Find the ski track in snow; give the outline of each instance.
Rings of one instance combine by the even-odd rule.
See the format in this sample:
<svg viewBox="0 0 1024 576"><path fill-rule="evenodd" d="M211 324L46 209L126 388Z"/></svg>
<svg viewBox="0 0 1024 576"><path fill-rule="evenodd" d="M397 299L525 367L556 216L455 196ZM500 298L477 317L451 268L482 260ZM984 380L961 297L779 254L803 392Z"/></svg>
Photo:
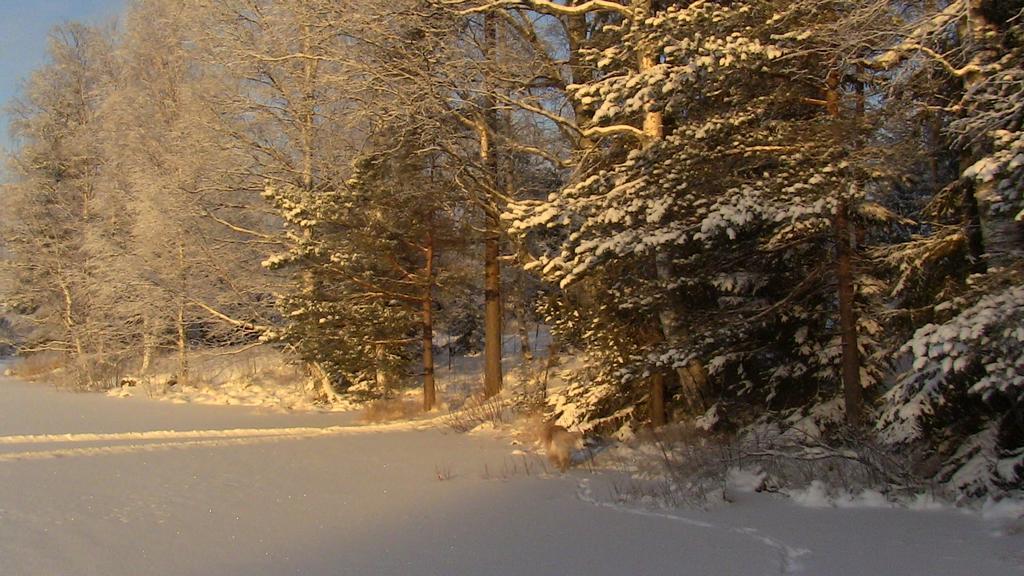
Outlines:
<svg viewBox="0 0 1024 576"><path fill-rule="evenodd" d="M24 461L29 460L41 460L79 456L93 456L147 452L152 452L199 447L219 447L256 444L291 439L307 438L315 436L310 434L298 436L263 436L185 441L162 442L147 444L134 444L111 446L104 446L15 452L0 454L0 462Z"/></svg>
<svg viewBox="0 0 1024 576"><path fill-rule="evenodd" d="M432 429L444 424L454 414L447 414L428 419L381 424L329 426L325 427L257 428L191 430L163 430L113 433L82 433L15 435L0 436L0 446L15 446L19 445L118 442L148 442L145 444L127 444L81 448L67 448L0 452L0 462L49 459L53 458L146 452L193 447L219 447L328 436L364 435L373 433L415 431Z"/></svg>
<svg viewBox="0 0 1024 576"><path fill-rule="evenodd" d="M425 430L437 424L435 419L414 422L357 426L304 427L288 428L250 428L215 430L194 430L186 431L166 430L137 432L22 435L0 436L0 445L23 445L116 442L148 442L144 444L128 444L74 448L62 448L0 452L0 462L35 460L81 456L91 456L148 452L195 447L213 447L232 446L327 436L361 435L374 433Z"/></svg>
<svg viewBox="0 0 1024 576"><path fill-rule="evenodd" d="M811 550L804 548L796 548L778 540L762 535L756 528L745 528L722 526L666 512L631 507L615 503L598 500L594 495L588 478L579 480L577 495L580 500L592 505L625 513L649 517L662 518L700 528L723 530L748 537L769 548L778 555L778 569L780 575L787 576L800 573L803 569L800 558L811 554Z"/></svg>

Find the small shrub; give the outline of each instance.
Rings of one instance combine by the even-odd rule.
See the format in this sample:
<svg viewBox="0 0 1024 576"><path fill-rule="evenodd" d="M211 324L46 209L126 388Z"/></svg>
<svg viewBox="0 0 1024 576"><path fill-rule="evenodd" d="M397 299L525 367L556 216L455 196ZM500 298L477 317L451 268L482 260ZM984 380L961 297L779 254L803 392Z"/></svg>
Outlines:
<svg viewBox="0 0 1024 576"><path fill-rule="evenodd" d="M435 475L439 481L448 481L455 477L451 464L446 463L442 465L435 465Z"/></svg>
<svg viewBox="0 0 1024 576"><path fill-rule="evenodd" d="M444 423L453 430L464 433L474 429L485 423L490 423L497 427L509 424L513 418L513 411L507 403L498 398L485 399L481 396L472 396L460 409L450 412L444 419Z"/></svg>
<svg viewBox="0 0 1024 576"><path fill-rule="evenodd" d="M370 423L377 423L410 419L422 412L422 406L417 402L411 400L399 399L381 399L369 403L365 409L362 416L363 421Z"/></svg>
<svg viewBox="0 0 1024 576"><path fill-rule="evenodd" d="M622 473L612 486L612 497L619 501L642 502L664 507L706 508L710 503L729 498L725 487L731 469L755 469L765 476L761 490L784 493L805 488L818 481L836 495L842 493L857 494L867 490L877 491L891 500L912 497L922 493L936 494L938 488L922 475L916 464L920 459L917 455L894 451L869 435L840 426L830 429L827 435L812 435L797 429L780 430L773 425L751 428L738 435L713 436L686 425L675 425L655 432L647 431L639 434L635 443L609 451L599 459L602 466Z"/></svg>
<svg viewBox="0 0 1024 576"><path fill-rule="evenodd" d="M11 371L13 375L19 378L30 380L49 375L64 367L65 363L64 355L57 352L40 352L25 356L11 366Z"/></svg>
<svg viewBox="0 0 1024 576"><path fill-rule="evenodd" d="M546 476L551 474L546 459L530 454L521 454L507 457L503 460L501 467L492 469L489 464L485 464L481 478L485 480L500 480L504 481L519 477Z"/></svg>
<svg viewBox="0 0 1024 576"><path fill-rule="evenodd" d="M612 483L612 497L617 501L649 504L658 507L705 509L709 504L722 496L730 460L728 442L725 438L704 434L688 424L679 424L654 431L640 431L630 445L608 450L598 458L598 464L620 472L619 478Z"/></svg>
<svg viewBox="0 0 1024 576"><path fill-rule="evenodd" d="M934 493L937 488L921 475L916 463L921 460L918 455L895 450L867 434L842 426L831 429L826 435L790 434L748 435L736 447L731 466L758 466L765 472L768 488L782 491L806 487L816 480L838 491L854 494L868 490L878 491L891 499L927 492Z"/></svg>

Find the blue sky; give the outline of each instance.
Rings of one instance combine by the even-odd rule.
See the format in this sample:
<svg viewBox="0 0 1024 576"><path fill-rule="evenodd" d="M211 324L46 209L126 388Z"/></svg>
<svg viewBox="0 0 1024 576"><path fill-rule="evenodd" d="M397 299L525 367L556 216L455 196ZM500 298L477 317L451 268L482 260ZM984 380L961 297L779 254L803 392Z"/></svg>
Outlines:
<svg viewBox="0 0 1024 576"><path fill-rule="evenodd" d="M61 23L74 20L89 22L102 22L117 15L124 7L126 0L0 0L0 100L5 106L17 92L21 83L32 71L46 61L47 34L52 27ZM5 114L0 125L0 147L9 148L10 144L6 128L7 120Z"/></svg>

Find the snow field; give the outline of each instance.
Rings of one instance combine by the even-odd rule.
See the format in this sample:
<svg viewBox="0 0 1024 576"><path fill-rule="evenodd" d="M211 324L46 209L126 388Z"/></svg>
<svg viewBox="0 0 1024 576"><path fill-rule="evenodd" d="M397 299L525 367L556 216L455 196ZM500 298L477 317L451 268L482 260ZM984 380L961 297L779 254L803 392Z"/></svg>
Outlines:
<svg viewBox="0 0 1024 576"><path fill-rule="evenodd" d="M734 503L706 510L652 510L618 504L611 497L614 474L575 469L564 475L544 472L530 444L513 445L503 432L456 434L424 422L351 427L355 414L260 413L241 407L185 406L136 398L125 401L99 395L69 394L0 378L0 576L271 575L632 575L655 574L708 575L1006 575L1022 573L1022 538L977 515L948 510L807 508L747 490L756 483L747 474L733 474Z"/></svg>

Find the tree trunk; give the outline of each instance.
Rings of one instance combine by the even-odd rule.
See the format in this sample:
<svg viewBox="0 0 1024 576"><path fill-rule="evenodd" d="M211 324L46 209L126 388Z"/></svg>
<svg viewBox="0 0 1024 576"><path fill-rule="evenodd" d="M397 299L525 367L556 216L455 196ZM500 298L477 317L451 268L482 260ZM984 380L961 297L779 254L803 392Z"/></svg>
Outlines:
<svg viewBox="0 0 1024 576"><path fill-rule="evenodd" d="M997 213L995 209L1000 201L1000 196L997 190L998 179L987 182L973 182L975 212L978 217L978 229L984 250L984 262L987 269L991 267L997 268L1006 267L1021 257L1022 236L1021 225L1015 221L1012 213Z"/></svg>
<svg viewBox="0 0 1024 576"><path fill-rule="evenodd" d="M341 402L342 396L336 392L330 376L320 363L316 362L308 362L306 365L306 371L310 378L310 382L306 389L311 390L315 393L317 397L322 399L328 403Z"/></svg>
<svg viewBox="0 0 1024 576"><path fill-rule="evenodd" d="M548 348L548 355L545 364L544 372L541 382L541 391L542 399L546 399L547 395L548 383L551 371L555 369L559 365L560 359L560 348L559 341L553 335Z"/></svg>
<svg viewBox="0 0 1024 576"><path fill-rule="evenodd" d="M692 359L686 366L675 370L674 374L678 379L683 392L688 411L695 414L703 413L707 409L710 397L706 370L699 359ZM690 337L682 330L676 303L669 302L659 313L658 318L661 334L672 347L685 348ZM658 426L666 423L665 400L667 382L665 374L661 374L651 379L652 415L652 424ZM664 138L664 121L661 111L649 111L644 113L643 124L643 145L648 146ZM670 257L662 251L655 255L655 268L658 280L667 285L675 279L675 275ZM659 55L655 46L649 46L640 50L638 70L642 73L649 70L658 64ZM648 17L652 9L652 0L637 0L634 4L637 8L639 17ZM655 398L660 407L654 405Z"/></svg>
<svg viewBox="0 0 1024 576"><path fill-rule="evenodd" d="M153 322L148 313L143 316L143 351L140 369L140 373L145 375L151 367L155 348L155 336L153 333Z"/></svg>
<svg viewBox="0 0 1024 576"><path fill-rule="evenodd" d="M485 352L484 389L485 398L497 395L502 390L502 321L500 251L500 218L497 208L489 207L486 212L486 237L484 243L485 293ZM484 127L480 135L480 154L481 162L493 176L496 183L499 179L497 156L491 145L491 131L494 130L497 122L494 98L489 95L490 85L489 78L485 78L484 96ZM493 62L497 40L496 16L486 12L483 23L485 59Z"/></svg>
<svg viewBox="0 0 1024 576"><path fill-rule="evenodd" d="M512 303L516 320L521 355L524 365L528 366L532 364L534 357L529 331L529 298L527 292L528 285L526 273L521 270L516 270L517 277L516 296ZM525 248L520 244L518 248L521 263L526 263Z"/></svg>
<svg viewBox="0 0 1024 576"><path fill-rule="evenodd" d="M982 232L983 229L978 201L974 193L974 184L969 182L964 185L963 204L963 217L967 225L967 245L971 260L971 272L976 273L985 273L987 269L987 260L985 256L985 239Z"/></svg>
<svg viewBox="0 0 1024 576"><path fill-rule="evenodd" d="M568 62L571 73L571 84L587 84L593 80L593 72L591 67L584 64L581 51L587 43L588 29L587 16L582 14L577 16L565 16L565 27L567 34ZM575 121L578 126L585 126L589 123L591 114L579 99L574 98L570 100L573 107ZM593 148L595 141L582 136L577 143L577 149L584 152Z"/></svg>
<svg viewBox="0 0 1024 576"><path fill-rule="evenodd" d="M189 375L187 341L186 310L186 296L188 288L187 281L187 272L185 266L185 250L183 241L179 240L178 247L180 283L180 293L178 301L177 320L177 341L178 359L177 382L179 386L185 386L188 382Z"/></svg>
<svg viewBox="0 0 1024 576"><path fill-rule="evenodd" d="M971 183L977 215L977 228L983 247L985 267L1005 267L1020 257L1022 249L1022 226L1015 221L1012 213L998 214L995 209L1001 199L998 190L999 179L993 179L986 182L976 181ZM1001 34L988 18L983 8L983 0L968 0L968 17L962 21L960 30L961 38L968 41L973 54L970 62L976 68L962 77L964 93L970 94L986 81L986 72L981 69L984 65L994 62L1002 55L1000 47L996 44ZM985 143L976 141L965 150L961 165L962 170L972 165L985 155Z"/></svg>
<svg viewBox="0 0 1024 576"><path fill-rule="evenodd" d="M187 333L187 329L185 323L185 306L183 301L179 303L177 319L177 342L178 358L177 383L181 386L188 384L188 374L189 370L188 366Z"/></svg>
<svg viewBox="0 0 1024 576"><path fill-rule="evenodd" d="M863 392L860 376L860 359L856 312L854 304L855 296L855 287L853 263L853 232L848 217L848 204L844 197L840 199L833 222L836 251L836 263L837 291L839 306L839 320L841 344L841 372L845 403L846 422L852 426L859 426L863 418ZM840 104L840 72L834 68L826 76L826 109L828 114L834 121L838 121L841 115Z"/></svg>
<svg viewBox="0 0 1024 576"><path fill-rule="evenodd" d="M664 132L663 114L659 111L645 111L643 118L643 143L645 147L663 138ZM638 49L638 71L642 74L652 69L658 62L657 46L646 44ZM652 0L634 0L633 5L637 21L642 21L651 15L652 9Z"/></svg>
<svg viewBox="0 0 1024 576"><path fill-rule="evenodd" d="M706 369L701 361L693 358L686 366L675 369L689 414L698 415L705 413L711 405L711 399L708 376Z"/></svg>
<svg viewBox="0 0 1024 576"><path fill-rule="evenodd" d="M500 241L496 228L499 224L496 218L489 217L489 227L491 231L485 241L485 368L484 389L486 398L497 395L502 390L502 311L500 287L500 266L499 253Z"/></svg>
<svg viewBox="0 0 1024 576"><path fill-rule="evenodd" d="M384 368L384 361L386 357L386 347L382 344L377 344L375 350L375 378L377 385L382 392L382 395L385 400L390 398L391 394L391 381L390 376Z"/></svg>
<svg viewBox="0 0 1024 576"><path fill-rule="evenodd" d="M529 334L529 329L524 308L521 304L516 310L517 314L517 330L520 347L520 352L524 365L528 365L532 364L533 358L533 351L531 346L531 342Z"/></svg>
<svg viewBox="0 0 1024 576"><path fill-rule="evenodd" d="M675 369L674 373L682 390L686 410L693 415L703 414L709 407L710 397L707 374L702 362L698 359L691 359L686 366ZM685 348L688 344L688 338L680 326L679 313L674 303L669 302L658 313L658 328L653 331L657 334L656 340L665 341L674 347ZM667 285L674 280L675 276L671 263L663 251L655 254L655 269L659 281ZM661 387L666 388L668 383L663 375Z"/></svg>
<svg viewBox="0 0 1024 576"><path fill-rule="evenodd" d="M73 306L73 300L70 287L61 280L60 285L64 299L63 322L68 336L71 340L74 347L74 357L75 363L87 388L92 388L94 384L91 371L87 361L84 348L77 324L74 319Z"/></svg>
<svg viewBox="0 0 1024 576"><path fill-rule="evenodd" d="M314 147L316 112L316 91L319 63L315 57L305 57L303 63L302 100L299 108L301 160L300 185L307 199L311 199L315 188L314 167ZM330 376L320 363L315 360L307 363L307 372L311 375L314 392L326 402L331 403L340 401L341 397L335 390ZM302 29L303 38L302 47L304 55L312 55L314 51L312 44L312 31L309 24L303 24ZM316 279L312 271L306 270L303 274L303 288L310 297L316 292ZM303 235L307 240L310 235L309 229L303 229Z"/></svg>
<svg viewBox="0 0 1024 576"><path fill-rule="evenodd" d="M307 57L303 63L303 96L301 108L301 136L302 160L301 173L303 190L308 194L312 193L314 181L313 174L313 154L315 122L315 91L317 79L318 62L315 58ZM303 52L308 55L312 54L312 35L309 24L304 24L303 29Z"/></svg>
<svg viewBox="0 0 1024 576"><path fill-rule="evenodd" d="M665 399L666 389L664 373L659 371L648 377L649 387L649 417L651 428L657 428L665 425L667 421Z"/></svg>
<svg viewBox="0 0 1024 576"><path fill-rule="evenodd" d="M863 422L863 391L860 376L860 355L858 343L857 318L854 302L855 298L855 290L853 261L852 230L848 219L846 202L842 201L838 207L834 222L837 258L836 263L836 271L838 287L839 313L842 353L842 378L845 401L846 420L849 425L857 427Z"/></svg>
<svg viewBox="0 0 1024 576"><path fill-rule="evenodd" d="M424 411L428 412L433 409L436 403L435 370L433 351L433 300L432 295L434 255L434 243L433 234L428 231L425 255L425 264L424 268L425 284L422 306L422 337L424 378L423 382L424 390Z"/></svg>

